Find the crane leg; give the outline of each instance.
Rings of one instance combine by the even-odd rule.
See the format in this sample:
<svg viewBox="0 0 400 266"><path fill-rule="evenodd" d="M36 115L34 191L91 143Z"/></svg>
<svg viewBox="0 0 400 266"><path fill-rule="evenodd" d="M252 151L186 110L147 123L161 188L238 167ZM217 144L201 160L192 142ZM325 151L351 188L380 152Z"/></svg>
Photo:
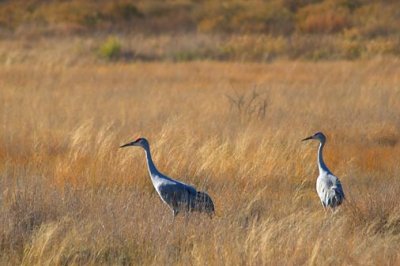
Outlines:
<svg viewBox="0 0 400 266"><path fill-rule="evenodd" d="M179 210L174 209L172 210L173 212L173 221L171 222L174 222L177 215L178 215L179 211Z"/></svg>
<svg viewBox="0 0 400 266"><path fill-rule="evenodd" d="M187 225L189 221L189 211L186 211L185 214L185 225Z"/></svg>

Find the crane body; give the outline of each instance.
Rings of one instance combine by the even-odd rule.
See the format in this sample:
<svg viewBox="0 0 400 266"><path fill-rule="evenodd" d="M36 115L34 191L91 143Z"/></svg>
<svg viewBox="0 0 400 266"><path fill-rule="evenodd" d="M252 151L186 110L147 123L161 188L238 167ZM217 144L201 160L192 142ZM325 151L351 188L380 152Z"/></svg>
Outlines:
<svg viewBox="0 0 400 266"><path fill-rule="evenodd" d="M121 148L131 146L139 146L143 148L145 152L148 171L153 185L158 194L163 202L171 208L174 218L181 212L189 213L193 211L203 212L207 213L211 218L214 213L214 205L210 197L207 193L198 191L192 186L173 179L159 172L155 166L151 156L150 147L148 141L144 138L139 138L134 141L121 146Z"/></svg>

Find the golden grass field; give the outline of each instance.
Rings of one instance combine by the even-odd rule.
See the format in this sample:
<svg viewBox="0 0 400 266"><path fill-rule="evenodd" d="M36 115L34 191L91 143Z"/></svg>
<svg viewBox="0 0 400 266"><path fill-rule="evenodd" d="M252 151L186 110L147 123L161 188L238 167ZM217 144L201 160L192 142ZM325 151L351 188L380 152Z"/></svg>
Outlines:
<svg viewBox="0 0 400 266"><path fill-rule="evenodd" d="M271 64L202 62L176 63L89 64L80 65L20 63L0 66L0 264L5 265L109 265L400 265L400 163L400 61L385 59L366 61L300 62L277 61ZM201 214L193 214L188 222L180 215L173 224L171 211L159 199L148 177L143 150L139 148L119 149L120 145L132 140L138 136L148 137L155 163L163 173L208 192L216 204L216 215L212 220ZM323 131L328 137L324 159L329 167L341 180L348 200L334 214L324 211L315 192L317 143L299 141L317 131ZM240 107L231 102L242 96L244 105ZM250 101L253 90L260 94ZM265 101L265 115L259 112Z"/></svg>

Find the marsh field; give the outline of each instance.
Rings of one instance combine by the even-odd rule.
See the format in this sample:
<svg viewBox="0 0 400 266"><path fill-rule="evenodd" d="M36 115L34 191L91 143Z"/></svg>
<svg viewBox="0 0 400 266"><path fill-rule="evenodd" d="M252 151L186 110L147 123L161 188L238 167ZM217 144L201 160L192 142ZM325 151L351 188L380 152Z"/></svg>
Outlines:
<svg viewBox="0 0 400 266"><path fill-rule="evenodd" d="M1 0L0 5L0 265L364 265L400 265L400 2L396 0L266 0L262 1L162 0ZM206 214L192 213L188 220L181 214L173 221L172 212L160 199L149 178L143 150L138 147L118 148L140 136L149 140L155 164L162 173L207 192L215 202L216 214L211 220ZM316 141L300 142L317 131L323 131L327 137L324 153L325 164L341 179L346 199L336 212L324 211L314 187L318 174Z"/></svg>
<svg viewBox="0 0 400 266"><path fill-rule="evenodd" d="M279 60L269 64L238 62L149 62L72 65L25 62L0 66L0 265L80 265L84 264L143 265L392 265L400 263L399 159L400 155L400 64L399 60L382 58L372 60L313 62ZM201 214L193 214L187 223L182 215L172 223L172 212L162 203L151 184L147 171L143 152L140 148L118 149L122 145L138 136L149 138L156 166L164 173L208 192L216 204L216 215L212 220ZM325 213L315 191L317 142L304 143L299 140L317 131L323 131L328 137L325 153L325 162L341 180L348 200L334 213Z"/></svg>

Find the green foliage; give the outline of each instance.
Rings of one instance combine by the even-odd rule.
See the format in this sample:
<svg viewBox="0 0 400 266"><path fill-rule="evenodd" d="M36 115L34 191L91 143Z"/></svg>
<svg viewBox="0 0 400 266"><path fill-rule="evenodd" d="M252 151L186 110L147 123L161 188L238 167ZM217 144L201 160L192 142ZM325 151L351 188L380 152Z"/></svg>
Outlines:
<svg viewBox="0 0 400 266"><path fill-rule="evenodd" d="M119 58L121 54L122 45L118 39L114 37L110 37L99 47L98 52L99 56L104 59L109 60L115 60Z"/></svg>

